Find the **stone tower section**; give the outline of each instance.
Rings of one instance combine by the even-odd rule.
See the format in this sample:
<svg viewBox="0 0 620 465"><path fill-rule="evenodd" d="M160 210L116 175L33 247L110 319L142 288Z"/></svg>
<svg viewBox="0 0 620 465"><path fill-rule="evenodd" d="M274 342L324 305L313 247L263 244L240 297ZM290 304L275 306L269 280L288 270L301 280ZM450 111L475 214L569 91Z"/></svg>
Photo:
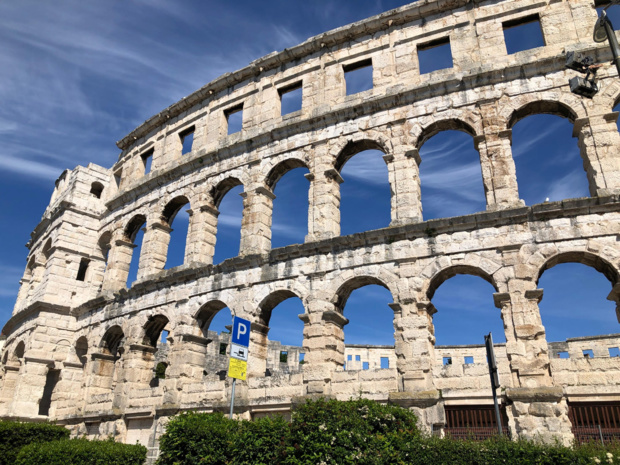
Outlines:
<svg viewBox="0 0 620 465"><path fill-rule="evenodd" d="M554 359L540 316L540 274L559 263L578 262L595 268L610 280L609 299L620 303L620 138L613 109L620 99L620 80L612 66L599 70L599 93L590 100L571 94L567 82L575 73L564 69L565 51L575 51L609 62L608 45L594 44L590 35L597 16L595 0L534 1L530 0L421 0L401 8L316 36L295 47L260 58L239 71L222 76L154 116L118 142L120 158L109 170L93 165L62 173L42 220L33 233L26 268L13 315L4 329L0 414L4 417L53 420L92 437L110 434L131 443L139 440L157 453L157 440L170 416L189 409L209 411L227 408L230 382L218 374L218 340L208 327L215 314L226 307L252 322L248 381L237 385L239 415L249 418L279 411L285 413L305 395L344 398L360 395L413 408L429 431L448 427L446 412L459 408L489 406L491 398L486 364L442 366L441 358L463 349L436 347L432 299L436 289L456 273L479 276L495 287L494 300L505 327L506 344L498 350L506 423L513 437L573 440L568 407L586 402L620 402L620 366L610 357ZM568 119L579 147L591 196L528 206L521 200L512 149L512 127L525 116L547 112ZM455 129L471 135L479 155L487 208L473 215L423 221L419 170L421 145L438 132ZM348 159L368 148L383 152L391 190L391 222L388 228L343 236L340 231L340 171ZM391 292L395 343L388 369L344 370L345 354L362 348L344 347L347 320L342 312L351 291L369 284L379 284ZM275 185L284 174L297 167L308 168L309 191L308 232L304 244L272 249L271 232ZM274 352L279 345L268 339L271 311L290 296L303 301L303 347L288 352L305 355L304 363L275 369ZM236 186L242 186L243 214L239 256L213 265L221 198ZM165 271L172 221L182 208L190 211L184 264ZM509 54L503 30L532 20L540 25L545 45ZM449 43L453 67L421 73L420 53L431 46ZM371 66L373 88L347 96L345 72ZM289 89L302 89L302 109L282 116L281 98ZM136 282L126 285L138 231L144 231ZM619 338L587 339L600 355ZM154 369L159 362L166 365L166 377L154 382ZM242 129L232 133L228 121L241 113ZM157 342L163 329L170 332L165 348ZM567 341L574 354L587 342ZM368 357L386 348L363 348Z"/></svg>

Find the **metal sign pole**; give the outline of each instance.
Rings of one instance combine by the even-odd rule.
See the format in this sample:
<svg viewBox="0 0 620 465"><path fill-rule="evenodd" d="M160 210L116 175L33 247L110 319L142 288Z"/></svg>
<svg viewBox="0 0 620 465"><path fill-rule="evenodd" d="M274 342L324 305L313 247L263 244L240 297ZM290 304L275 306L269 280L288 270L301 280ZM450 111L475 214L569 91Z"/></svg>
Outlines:
<svg viewBox="0 0 620 465"><path fill-rule="evenodd" d="M484 336L487 355L487 359L489 367L490 378L493 397L495 411L499 434L502 435L503 431L497 397L496 389L500 387L497 370L497 366L494 353L492 336L491 331L488 335Z"/></svg>
<svg viewBox="0 0 620 465"><path fill-rule="evenodd" d="M234 404L235 392L236 378L233 378L232 387L231 400L230 407L230 411L229 418L232 419L233 419L233 412Z"/></svg>

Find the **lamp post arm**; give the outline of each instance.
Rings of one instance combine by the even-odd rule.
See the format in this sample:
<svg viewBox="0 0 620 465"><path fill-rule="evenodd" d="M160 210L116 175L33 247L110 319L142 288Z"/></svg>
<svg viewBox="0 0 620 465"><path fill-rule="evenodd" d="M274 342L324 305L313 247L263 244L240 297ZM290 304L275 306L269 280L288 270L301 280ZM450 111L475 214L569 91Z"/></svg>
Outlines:
<svg viewBox="0 0 620 465"><path fill-rule="evenodd" d="M617 40L613 26L609 18L605 16L603 23L606 32L613 58L613 62L615 65L619 75L620 75L620 47Z"/></svg>

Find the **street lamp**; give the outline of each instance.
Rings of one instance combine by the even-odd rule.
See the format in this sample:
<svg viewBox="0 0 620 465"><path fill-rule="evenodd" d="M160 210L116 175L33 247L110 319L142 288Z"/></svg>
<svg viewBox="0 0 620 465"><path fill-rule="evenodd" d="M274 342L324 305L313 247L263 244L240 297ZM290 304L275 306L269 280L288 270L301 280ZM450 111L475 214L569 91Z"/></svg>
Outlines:
<svg viewBox="0 0 620 465"><path fill-rule="evenodd" d="M576 76L569 80L569 84L571 92L585 97L591 98L599 91L596 81L596 72L603 64L594 64L593 59L587 56L583 56L574 52L567 52L566 67L585 74L585 77ZM620 76L620 47L611 22L606 13L606 9L612 5L617 4L619 0L614 0L602 10L601 15L598 19L595 25L593 35L593 40L598 43L608 40L612 54L614 63Z"/></svg>

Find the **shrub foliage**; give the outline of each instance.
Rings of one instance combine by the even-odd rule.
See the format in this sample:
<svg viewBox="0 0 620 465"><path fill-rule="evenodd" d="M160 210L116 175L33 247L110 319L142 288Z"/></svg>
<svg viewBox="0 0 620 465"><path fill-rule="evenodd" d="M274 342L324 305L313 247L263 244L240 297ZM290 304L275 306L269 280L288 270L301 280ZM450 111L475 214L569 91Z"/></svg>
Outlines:
<svg viewBox="0 0 620 465"><path fill-rule="evenodd" d="M142 465L146 458L147 449L141 445L132 445L117 443L112 440L104 441L90 441L86 439L73 439L36 444L37 442L21 448L14 465Z"/></svg>
<svg viewBox="0 0 620 465"><path fill-rule="evenodd" d="M395 406L386 406L367 400L360 399L346 402L330 400L309 401L295 410L290 424L280 417L258 419L254 422L230 420L220 413L209 414L185 413L172 419L160 441L161 454L158 465L343 465L348 464L371 465L489 465L494 464L517 465L529 464L546 465L575 465L620 464L620 445L603 448L594 444L578 447L566 447L559 444L546 445L524 440L514 441L504 438L495 438L482 442L426 437L419 432L416 418L412 412Z"/></svg>
<svg viewBox="0 0 620 465"><path fill-rule="evenodd" d="M40 443L59 440L68 438L70 433L66 428L46 423L24 423L13 421L0 421L0 465L13 465L17 456L22 447L34 443Z"/></svg>

